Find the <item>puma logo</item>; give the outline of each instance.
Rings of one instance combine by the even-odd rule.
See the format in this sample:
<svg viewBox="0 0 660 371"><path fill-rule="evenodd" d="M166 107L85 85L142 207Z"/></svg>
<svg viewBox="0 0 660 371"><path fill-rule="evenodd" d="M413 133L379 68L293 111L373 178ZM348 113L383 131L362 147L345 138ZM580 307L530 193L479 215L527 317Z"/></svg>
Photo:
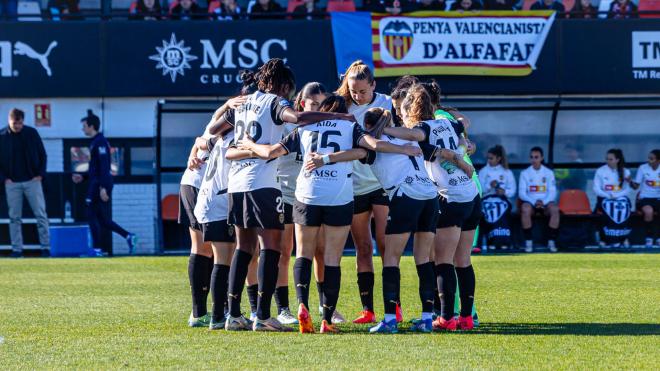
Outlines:
<svg viewBox="0 0 660 371"><path fill-rule="evenodd" d="M308 284L296 284L296 287L299 287L307 289L308 288Z"/></svg>
<svg viewBox="0 0 660 371"><path fill-rule="evenodd" d="M228 297L232 298L233 299L238 299L239 295L238 294L234 294L228 293Z"/></svg>
<svg viewBox="0 0 660 371"><path fill-rule="evenodd" d="M42 66L46 72L47 76L52 76L52 72L49 63L48 58L53 48L54 48L58 45L58 41L52 41L46 51L42 54L37 52L30 46L22 42L19 41L14 44L14 54L18 55L22 55L35 60L39 61Z"/></svg>
<svg viewBox="0 0 660 371"><path fill-rule="evenodd" d="M262 291L258 291L258 296L261 297L263 296L264 292Z"/></svg>
<svg viewBox="0 0 660 371"><path fill-rule="evenodd" d="M368 296L369 294L369 292L367 291L365 292L360 292L360 296Z"/></svg>

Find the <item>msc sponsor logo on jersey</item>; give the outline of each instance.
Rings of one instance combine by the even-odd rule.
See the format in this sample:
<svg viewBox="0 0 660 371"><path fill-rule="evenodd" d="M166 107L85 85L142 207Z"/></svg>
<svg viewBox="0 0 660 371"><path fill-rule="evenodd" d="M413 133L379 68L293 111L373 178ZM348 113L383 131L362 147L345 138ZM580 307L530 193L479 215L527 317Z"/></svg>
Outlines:
<svg viewBox="0 0 660 371"><path fill-rule="evenodd" d="M509 202L504 200L499 197L494 196L490 196L483 199L482 204L482 208L484 217L488 223L493 224L500 220L500 219L506 212L509 208Z"/></svg>
<svg viewBox="0 0 660 371"><path fill-rule="evenodd" d="M252 39L226 39L220 44L215 44L210 39L200 39L201 51L201 57L193 52L193 46L186 46L186 40L177 40L175 33L171 33L169 40L162 39L162 46L155 46L157 53L148 57L157 63L155 68L162 71L163 76L169 75L171 82L176 83L177 76L185 76L185 70L199 72L199 81L203 84L219 84L240 83L239 69L250 69L269 60L273 52L277 50L280 54L287 51L287 40L271 38L262 42ZM190 63L194 61L202 62L197 69ZM213 73L214 70L221 70L221 73ZM286 64L287 59L283 58Z"/></svg>
<svg viewBox="0 0 660 371"><path fill-rule="evenodd" d="M20 74L18 70L14 69L14 56L23 56L37 61L48 77L51 77L53 73L48 59L52 51L58 45L58 41L51 41L48 45L43 53L39 53L35 48L21 41L17 41L13 43L10 41L0 41L0 77L16 77Z"/></svg>
<svg viewBox="0 0 660 371"><path fill-rule="evenodd" d="M318 178L337 178L338 174L338 170L321 169L317 169L310 172L305 172L304 175L307 178L313 177Z"/></svg>
<svg viewBox="0 0 660 371"><path fill-rule="evenodd" d="M382 39L387 51L394 59L398 61L404 58L408 53L412 45L414 37L412 29L405 22L397 20L389 22L383 29L382 34Z"/></svg>
<svg viewBox="0 0 660 371"><path fill-rule="evenodd" d="M631 213L631 205L630 200L626 197L620 197L615 199L604 199L601 206L606 215L616 224L620 224L628 220Z"/></svg>

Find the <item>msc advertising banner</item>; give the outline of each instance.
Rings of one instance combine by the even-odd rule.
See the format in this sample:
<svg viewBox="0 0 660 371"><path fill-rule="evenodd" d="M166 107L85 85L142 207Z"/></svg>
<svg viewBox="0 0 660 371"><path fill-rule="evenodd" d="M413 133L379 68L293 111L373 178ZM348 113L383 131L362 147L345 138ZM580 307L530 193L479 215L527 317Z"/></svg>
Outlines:
<svg viewBox="0 0 660 371"><path fill-rule="evenodd" d="M180 96L198 95L203 96L234 95L240 90L240 71L244 69L255 70L269 59L275 57L282 58L294 70L299 87L309 81L319 81L332 86L336 83L330 26L330 22L318 21L289 21L189 22L166 22L155 24L151 22L105 23L105 33L108 45L105 72L107 79L105 90L108 95L130 94L135 95Z"/></svg>
<svg viewBox="0 0 660 371"><path fill-rule="evenodd" d="M469 75L524 76L529 75L536 67L536 63L554 19L554 11L528 12L498 11L494 12L420 12L405 16L389 16L372 14L371 21L373 60L376 76L400 76L408 74L427 75Z"/></svg>

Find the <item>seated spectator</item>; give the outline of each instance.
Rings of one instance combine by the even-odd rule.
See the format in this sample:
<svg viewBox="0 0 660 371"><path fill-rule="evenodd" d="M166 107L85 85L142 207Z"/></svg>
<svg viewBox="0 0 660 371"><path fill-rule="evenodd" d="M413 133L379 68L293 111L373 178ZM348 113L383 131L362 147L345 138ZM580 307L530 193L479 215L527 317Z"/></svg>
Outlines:
<svg viewBox="0 0 660 371"><path fill-rule="evenodd" d="M597 18L597 12L598 12L597 8L592 5L591 0L578 0L573 7L570 12L570 18L578 19Z"/></svg>
<svg viewBox="0 0 660 371"><path fill-rule="evenodd" d="M484 3L484 9L487 10L513 10L515 5L519 1L515 0L485 0Z"/></svg>
<svg viewBox="0 0 660 371"><path fill-rule="evenodd" d="M16 20L18 8L18 0L0 0L0 19Z"/></svg>
<svg viewBox="0 0 660 371"><path fill-rule="evenodd" d="M253 6L248 9L248 13L251 19L275 19L282 18L287 11L274 0L257 0L253 5Z"/></svg>
<svg viewBox="0 0 660 371"><path fill-rule="evenodd" d="M367 6L366 1L363 7L366 11L381 13L387 13L393 15L398 15L404 13L408 13L417 10L418 7L416 3L410 0L372 0Z"/></svg>
<svg viewBox="0 0 660 371"><path fill-rule="evenodd" d="M533 147L530 152L530 160L531 166L521 172L519 182L519 197L522 202L521 209L521 223L525 240L525 252L533 252L532 228L533 224L532 216L535 214L541 214L549 216L549 230L548 247L552 253L557 251L555 242L558 235L560 219L559 208L555 202L557 194L555 179L553 171L543 165L544 158L543 151L540 147Z"/></svg>
<svg viewBox="0 0 660 371"><path fill-rule="evenodd" d="M209 11L213 16L214 19L221 20L231 20L240 19L242 16L242 11L241 7L237 4L236 0L224 0L220 1L214 1L209 4ZM215 4L217 6L212 6Z"/></svg>
<svg viewBox="0 0 660 371"><path fill-rule="evenodd" d="M637 205L637 210L641 210L646 228L646 237L645 246L648 248L653 247L654 240L656 247L660 247L660 234L659 236L660 223L654 221L654 213L660 212L660 149L653 149L648 156L648 163L640 166L637 172L634 180L631 184L634 189L641 188Z"/></svg>
<svg viewBox="0 0 660 371"><path fill-rule="evenodd" d="M171 11L171 18L178 20L194 20L207 19L207 17L202 9L197 3L192 0L179 0L179 2Z"/></svg>
<svg viewBox="0 0 660 371"><path fill-rule="evenodd" d="M79 5L79 0L49 0L48 7L52 20L70 20L81 19Z"/></svg>
<svg viewBox="0 0 660 371"><path fill-rule="evenodd" d="M157 0L138 0L135 8L133 12L130 17L130 19L139 20L160 20L162 17L162 10L160 2Z"/></svg>
<svg viewBox="0 0 660 371"><path fill-rule="evenodd" d="M472 11L484 9L483 8L481 4L478 0L457 0L452 4L451 9L453 11Z"/></svg>
<svg viewBox="0 0 660 371"><path fill-rule="evenodd" d="M632 1L628 0L617 0L612 2L608 13L608 18L614 18L618 19L629 18L637 18L637 7Z"/></svg>
<svg viewBox="0 0 660 371"><path fill-rule="evenodd" d="M625 241L630 232L629 224L629 217L632 210L632 205L629 198L631 175L630 171L625 168L625 161L621 149L610 149L607 153L606 160L607 164L599 168L595 174L593 184L593 190L597 196L596 212L601 214L600 228L601 247L618 247L621 243Z"/></svg>
<svg viewBox="0 0 660 371"><path fill-rule="evenodd" d="M557 12L565 12L565 8L563 4L559 1L555 0L539 0L533 4L530 8L530 10L554 10Z"/></svg>
<svg viewBox="0 0 660 371"><path fill-rule="evenodd" d="M384 9L382 8L380 0L363 0L362 6L360 10L368 12L384 12Z"/></svg>
<svg viewBox="0 0 660 371"><path fill-rule="evenodd" d="M482 220L483 232L486 242L483 247L493 249L498 246L504 250L511 244L511 231L509 221L512 207L509 199L514 197L516 192L516 183L512 172L508 167L508 163L505 150L500 144L488 149L487 158L487 165L479 171L479 180L482 187L483 197L482 206L484 217Z"/></svg>
<svg viewBox="0 0 660 371"><path fill-rule="evenodd" d="M305 0L303 4L297 6L293 11L294 15L293 18L298 19L305 18L309 20L314 19L320 19L324 18L326 14L325 10L316 6L315 0Z"/></svg>
<svg viewBox="0 0 660 371"><path fill-rule="evenodd" d="M416 8L416 11L445 11L447 7L446 4L445 0L421 0L418 4Z"/></svg>

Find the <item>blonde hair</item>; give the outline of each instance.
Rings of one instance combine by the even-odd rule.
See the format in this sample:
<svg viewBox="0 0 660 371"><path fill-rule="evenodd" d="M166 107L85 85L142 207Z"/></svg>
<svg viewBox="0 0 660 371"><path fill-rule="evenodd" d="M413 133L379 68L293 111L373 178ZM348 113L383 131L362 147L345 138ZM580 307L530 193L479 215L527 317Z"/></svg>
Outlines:
<svg viewBox="0 0 660 371"><path fill-rule="evenodd" d="M348 83L348 79L361 80L366 80L369 84L373 84L375 80L374 76L369 66L365 64L362 60L357 60L350 65L345 72L342 77L341 83L336 93L344 98L349 106L352 104L352 99L349 88Z"/></svg>

